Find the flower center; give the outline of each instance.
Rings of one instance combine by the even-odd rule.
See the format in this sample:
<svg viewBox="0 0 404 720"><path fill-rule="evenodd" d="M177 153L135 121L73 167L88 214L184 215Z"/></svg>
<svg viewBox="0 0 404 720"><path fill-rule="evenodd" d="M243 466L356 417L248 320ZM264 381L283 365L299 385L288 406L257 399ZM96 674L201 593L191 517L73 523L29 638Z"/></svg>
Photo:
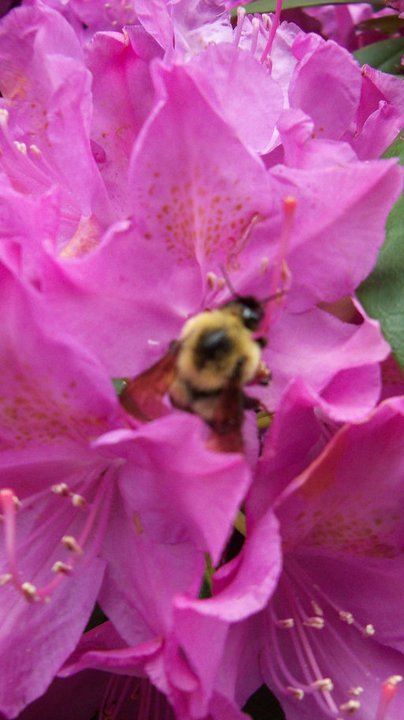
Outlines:
<svg viewBox="0 0 404 720"><path fill-rule="evenodd" d="M323 714L335 720L342 720L355 714L361 707L361 699L366 697L366 691L360 683L361 678L365 686L369 679L369 669L361 662L360 654L355 652L358 643L370 641L376 630L372 622L361 624L348 608L341 607L320 587L311 581L299 564L288 557L285 561L285 570L267 616L268 628L268 644L263 657L264 666L268 671L269 684L281 695L287 694L299 701L311 696L320 707ZM387 720L387 711L396 693L398 684L402 681L401 675L392 675L381 685L379 703L375 720ZM329 677L325 668L338 668L338 677ZM328 658L333 647L338 651L332 664ZM340 680L349 674L352 682L347 678L346 687ZM337 628L341 622L341 631Z"/></svg>
<svg viewBox="0 0 404 720"><path fill-rule="evenodd" d="M60 483L38 494L19 501L12 489L0 489L0 507L2 511L6 565L0 578L0 586L10 583L29 601L48 601L62 582L76 570L79 564L83 569L98 554L107 526L114 484L111 477L112 467L100 474L99 469L92 478L86 478L87 495L93 494L91 501L75 491L70 490L66 483ZM48 571L41 560L38 564L38 555L45 556L54 575L52 579L47 580ZM24 530L18 534L18 518L21 514L21 524ZM31 526L33 513L36 518ZM25 568L29 568L29 577ZM92 493L88 491L95 487Z"/></svg>
<svg viewBox="0 0 404 720"><path fill-rule="evenodd" d="M252 55L255 55L258 43L260 32L264 38L265 46L260 57L260 62L263 63L271 64L270 56L273 43L279 25L282 6L282 0L276 0L275 14L271 17L265 13L262 14L260 20L257 16L251 20L250 25L246 33L250 40L250 45L249 49ZM237 19L235 28L233 41L236 46L239 46L242 38L242 34L245 24L246 12L243 7L237 7Z"/></svg>

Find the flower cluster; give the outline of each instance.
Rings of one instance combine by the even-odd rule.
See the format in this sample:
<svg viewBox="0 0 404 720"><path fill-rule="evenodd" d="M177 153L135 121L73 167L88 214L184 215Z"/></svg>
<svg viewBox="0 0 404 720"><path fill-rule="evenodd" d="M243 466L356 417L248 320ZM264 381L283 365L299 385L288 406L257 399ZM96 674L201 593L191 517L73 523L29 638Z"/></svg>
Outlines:
<svg viewBox="0 0 404 720"><path fill-rule="evenodd" d="M73 718L90 719L98 707L102 717L192 720L242 720L245 702L264 682L278 698L288 719L387 720L391 700L398 718L404 699L398 688L404 669L402 629L404 381L398 369L392 381L390 347L354 294L373 268L384 239L386 219L401 190L402 174L395 160L378 159L402 127L404 89L400 80L358 63L339 45L269 16L249 16L241 9L232 23L228 4L218 0L47 0L27 0L0 20L0 515L0 711L5 718L56 717L73 717L61 704L78 691L82 700ZM162 358L188 318L226 303L235 295L268 299L262 329L269 339L262 355L273 376L268 387L251 388L265 412L245 411L243 452L213 451L208 424L197 414L174 408L166 397L152 422L132 417L123 406L111 380L137 376ZM96 603L102 622L86 631Z"/></svg>

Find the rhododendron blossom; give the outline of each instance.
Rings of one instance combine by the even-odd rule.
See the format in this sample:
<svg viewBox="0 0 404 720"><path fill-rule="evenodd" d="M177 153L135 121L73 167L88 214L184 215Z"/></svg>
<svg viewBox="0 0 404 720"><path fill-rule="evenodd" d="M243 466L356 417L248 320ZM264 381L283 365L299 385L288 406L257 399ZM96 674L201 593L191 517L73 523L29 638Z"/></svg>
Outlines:
<svg viewBox="0 0 404 720"><path fill-rule="evenodd" d="M3 660L0 708L12 717L25 703L44 691L67 654L71 653L85 626L97 597L107 608L111 598L122 613L146 603L148 590L142 583L149 563L166 571L155 578L160 604L155 635L159 635L171 612L169 594L184 589L198 593L203 573L203 553L208 551L216 563L226 541L231 524L250 482L250 474L242 457L208 452L204 446L206 433L199 418L186 419L180 413L166 421L137 430L129 428L110 383L101 366L73 341L56 329L46 311L33 311L32 294L2 267L0 300L4 317L1 346L1 451L2 485L0 503L3 523L0 603L10 622L1 629ZM35 650L27 657L22 639L27 631L35 638ZM120 550L126 533L133 550L123 563ZM183 458L177 444L186 441L190 452ZM113 590L116 581L124 594L119 601ZM173 503L171 519L166 512L167 496ZM133 603L138 581L140 597ZM112 517L119 518L118 534ZM211 525L204 527L209 510ZM227 501L224 506L219 499L225 494ZM131 574L130 594L126 589Z"/></svg>
<svg viewBox="0 0 404 720"><path fill-rule="evenodd" d="M364 423L342 428L308 469L287 487L277 502L284 552L284 568L277 590L261 619L264 642L261 667L266 682L283 697L282 704L289 717L307 718L321 712L321 717L344 717L354 711L362 718L400 717L404 697L400 692L390 716L388 708L404 675L401 592L403 531L401 519L403 464L402 443L404 405L401 397L384 402ZM271 472L272 458L265 459L265 450L261 470L261 483L266 472ZM308 398L300 404L310 405ZM309 447L307 430L305 444Z"/></svg>
<svg viewBox="0 0 404 720"><path fill-rule="evenodd" d="M289 720L394 720L403 708L404 650L402 640L403 377L377 321L356 298L357 290L377 264L390 211L401 192L403 175L395 159L380 159L403 126L404 90L402 80L368 65L361 67L345 47L279 19L280 3L275 15L253 15L222 0L70 0L24 0L0 19L0 616L0 711L7 719L53 713L55 698L92 677L96 685L83 698L80 717L121 719L243 720L245 703L264 682L278 698ZM248 341L270 370L270 384L242 387L236 372L215 391L221 399L233 390L241 409L209 427L198 415L172 406L167 380L143 382L146 396L163 395L152 420L130 416L114 388L165 358L188 319L242 296L253 296L263 309L263 319ZM244 451L213 452L211 428L240 427L243 420ZM247 361L242 352L225 341L221 353L235 352L237 368ZM197 375L204 360L195 351L190 360ZM213 390L196 388L209 403ZM183 372L174 359L172 375Z"/></svg>

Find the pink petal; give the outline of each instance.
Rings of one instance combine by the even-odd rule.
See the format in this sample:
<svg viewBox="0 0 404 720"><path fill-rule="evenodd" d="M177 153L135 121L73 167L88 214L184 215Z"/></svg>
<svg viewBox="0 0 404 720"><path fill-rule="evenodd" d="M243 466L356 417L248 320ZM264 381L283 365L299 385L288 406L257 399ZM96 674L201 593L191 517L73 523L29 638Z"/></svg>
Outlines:
<svg viewBox="0 0 404 720"><path fill-rule="evenodd" d="M120 476L120 489L127 505L137 512L139 521L146 533L161 542L170 542L170 538L190 539L200 551L209 552L214 562L218 560L228 537L234 517L246 494L251 480L249 469L241 455L211 452L205 448L206 428L200 419L182 412L175 412L164 418L139 428L128 443L116 448L117 454L126 456L129 462L122 468ZM99 438L96 446L101 448L103 440Z"/></svg>
<svg viewBox="0 0 404 720"><path fill-rule="evenodd" d="M289 169L279 165L270 172L282 185L282 192L296 197L297 205L288 264L294 280L288 296L288 301L295 310L300 312L319 300L334 300L352 293L374 266L378 251L384 239L386 220L395 198L399 195L402 182L400 169L394 161L351 163L347 166L308 170Z"/></svg>
<svg viewBox="0 0 404 720"><path fill-rule="evenodd" d="M317 401L322 407L327 415L337 420L350 419L355 420L370 411L378 399L380 391L380 373L377 363L387 356L389 349L381 335L378 323L366 317L360 326L342 322L333 316L319 309L314 309L308 312L294 315L286 313L273 325L271 332L271 343L268 353L268 364L273 373L273 381L268 392L270 403L278 403L282 392L292 379L301 378L310 392L317 394Z"/></svg>
<svg viewBox="0 0 404 720"><path fill-rule="evenodd" d="M250 52L241 50L227 43L218 45L211 45L193 59L187 67L188 72L204 96L212 106L235 130L242 142L257 152L264 152L270 143L277 119L283 104L282 94L278 85L270 76L267 71L253 56Z"/></svg>
<svg viewBox="0 0 404 720"><path fill-rule="evenodd" d="M169 71L159 68L156 78L162 86L160 106L145 127L132 156L130 182L137 211L138 228L143 238L141 242L147 253L158 243L159 251L153 263L164 275L173 263L194 268L197 262L204 278L206 272L221 263L237 265L242 245L242 235L255 215L268 215L273 205L268 184L269 180L261 163L248 152L225 123L216 115L187 75L185 69L178 66ZM176 146L176 154L172 153L172 144Z"/></svg>
<svg viewBox="0 0 404 720"><path fill-rule="evenodd" d="M291 106L302 110L314 120L314 131L317 137L339 139L354 118L360 95L361 77L357 64L348 52L332 41L324 42L319 42L314 50L309 50L307 36L296 40L293 47L294 53L302 58L296 67L289 86L289 96ZM307 49L303 55L303 48ZM323 91L327 86L327 92Z"/></svg>

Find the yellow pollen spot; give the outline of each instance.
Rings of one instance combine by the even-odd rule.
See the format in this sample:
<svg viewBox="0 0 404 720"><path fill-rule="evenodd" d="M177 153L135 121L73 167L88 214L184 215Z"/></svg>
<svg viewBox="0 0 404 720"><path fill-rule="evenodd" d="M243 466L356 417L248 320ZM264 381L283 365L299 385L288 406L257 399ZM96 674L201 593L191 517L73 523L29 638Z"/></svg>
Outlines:
<svg viewBox="0 0 404 720"><path fill-rule="evenodd" d="M100 224L96 218L92 217L82 217L74 234L68 242L63 248L60 253L60 257L64 259L79 257L82 257L96 248L99 244L102 231Z"/></svg>
<svg viewBox="0 0 404 720"><path fill-rule="evenodd" d="M144 530L139 514L135 511L134 510L132 517L134 526L137 534L141 535L144 531Z"/></svg>
<svg viewBox="0 0 404 720"><path fill-rule="evenodd" d="M339 613L339 617L342 621L347 623L348 624L353 624L354 620L352 613L344 611L340 611Z"/></svg>
<svg viewBox="0 0 404 720"><path fill-rule="evenodd" d="M295 699L299 700L303 700L304 696L304 692L301 688L297 688L292 686L287 686L286 689L288 693L292 695Z"/></svg>

